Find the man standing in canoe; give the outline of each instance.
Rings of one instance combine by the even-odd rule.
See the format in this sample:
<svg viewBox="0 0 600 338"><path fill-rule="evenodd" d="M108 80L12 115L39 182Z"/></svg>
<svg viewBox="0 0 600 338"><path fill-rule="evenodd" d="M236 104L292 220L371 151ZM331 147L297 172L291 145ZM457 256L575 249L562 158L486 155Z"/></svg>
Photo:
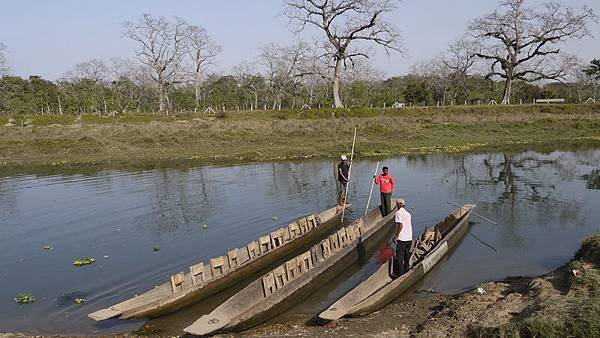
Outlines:
<svg viewBox="0 0 600 338"><path fill-rule="evenodd" d="M391 204L391 200L392 194L394 190L394 177L388 174L388 167L384 166L382 169L382 174L377 177L374 176L374 183L380 186L381 206L381 212L384 217L389 214L392 210Z"/></svg>
<svg viewBox="0 0 600 338"><path fill-rule="evenodd" d="M411 254L410 250L412 241L412 216L405 208L405 199L397 199L396 204L398 209L395 215L396 232L393 239L396 245L396 250L394 260L395 264L392 275L400 276L409 270L409 262Z"/></svg>
<svg viewBox="0 0 600 338"><path fill-rule="evenodd" d="M338 202L339 206L347 202L345 200L346 196L346 191L348 186L350 166L347 160L346 155L341 155L341 161L337 167L337 178L340 184L340 188Z"/></svg>

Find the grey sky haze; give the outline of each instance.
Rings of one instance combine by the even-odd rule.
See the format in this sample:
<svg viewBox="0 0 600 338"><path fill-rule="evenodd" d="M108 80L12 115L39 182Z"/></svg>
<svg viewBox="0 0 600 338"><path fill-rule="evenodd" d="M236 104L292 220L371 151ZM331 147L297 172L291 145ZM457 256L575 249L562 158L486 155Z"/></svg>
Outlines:
<svg viewBox="0 0 600 338"><path fill-rule="evenodd" d="M8 57L13 73L25 77L33 73L54 81L76 64L94 58L133 57L135 44L122 37L122 23L127 20L135 20L143 13L170 18L178 16L192 24L203 26L224 49L212 70L227 73L236 65L254 58L259 52L259 47L269 43L292 44L295 40L292 28L281 14L283 6L282 0L225 0L219 1L197 0L160 1L156 0L105 0L101 1L75 0L3 0L0 9L0 41L8 47ZM497 5L497 1L487 0L403 0L394 14L389 17L402 33L406 51L405 55L393 54L388 58L383 51L378 51L370 61L389 77L407 72L414 63L434 56L443 51L452 40L462 36L471 19L492 11ZM591 27L594 38L581 41L573 41L567 45L568 52L577 55L585 62L600 57L600 25L595 23ZM571 6L579 8L585 5L592 7L600 16L600 0L564 0ZM542 0L530 0L541 4Z"/></svg>

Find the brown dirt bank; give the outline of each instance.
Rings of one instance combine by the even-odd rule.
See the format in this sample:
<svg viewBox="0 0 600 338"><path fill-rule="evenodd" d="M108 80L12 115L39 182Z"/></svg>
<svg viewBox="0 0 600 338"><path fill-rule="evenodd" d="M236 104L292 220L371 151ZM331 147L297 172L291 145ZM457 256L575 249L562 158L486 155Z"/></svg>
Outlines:
<svg viewBox="0 0 600 338"><path fill-rule="evenodd" d="M562 106L532 106L427 108L376 110L249 112L231 112L221 117L189 115L155 117L147 115L104 118L95 116L85 116L79 119L72 116L32 116L27 126L0 124L0 171L17 171L32 168L66 168L93 166L107 168L120 168L124 166L135 166L139 168L158 163L190 163L194 165L241 163L331 157L350 150L354 127L358 127L357 158L448 152L480 151L529 147L552 144L600 145L600 105L567 105Z"/></svg>

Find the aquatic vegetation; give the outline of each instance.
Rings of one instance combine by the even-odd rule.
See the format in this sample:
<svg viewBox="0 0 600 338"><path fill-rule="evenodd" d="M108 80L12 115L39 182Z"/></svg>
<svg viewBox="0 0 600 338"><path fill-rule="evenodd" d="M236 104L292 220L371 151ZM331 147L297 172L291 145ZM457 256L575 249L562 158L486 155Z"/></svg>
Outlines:
<svg viewBox="0 0 600 338"><path fill-rule="evenodd" d="M49 245L47 245L42 248L45 250L53 250L53 247Z"/></svg>
<svg viewBox="0 0 600 338"><path fill-rule="evenodd" d="M80 305L84 304L85 303L85 299L83 298L75 298L74 303Z"/></svg>
<svg viewBox="0 0 600 338"><path fill-rule="evenodd" d="M157 252L160 251L161 247L160 249L160 245L156 244L158 245L154 245L153 250L153 251Z"/></svg>
<svg viewBox="0 0 600 338"><path fill-rule="evenodd" d="M93 258L79 258L81 259L76 259L73 263L73 265L78 266L88 265L94 263L96 260Z"/></svg>
<svg viewBox="0 0 600 338"><path fill-rule="evenodd" d="M272 220L275 221L279 220L279 217L277 216L272 216Z"/></svg>
<svg viewBox="0 0 600 338"><path fill-rule="evenodd" d="M26 293L24 294L20 294L16 297L14 299L16 303L21 304L26 304L35 302L36 299L35 298L31 293Z"/></svg>

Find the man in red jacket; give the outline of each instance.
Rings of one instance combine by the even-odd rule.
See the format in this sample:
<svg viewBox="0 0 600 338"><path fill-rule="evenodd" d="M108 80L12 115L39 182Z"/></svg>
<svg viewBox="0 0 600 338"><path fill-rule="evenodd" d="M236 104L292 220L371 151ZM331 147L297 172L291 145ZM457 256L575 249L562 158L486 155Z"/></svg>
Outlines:
<svg viewBox="0 0 600 338"><path fill-rule="evenodd" d="M394 177L388 174L388 167L384 166L383 171L381 175L377 177L374 176L374 183L380 186L381 206L381 212L384 217L389 214L392 210L391 204L391 200L392 194L394 190Z"/></svg>

